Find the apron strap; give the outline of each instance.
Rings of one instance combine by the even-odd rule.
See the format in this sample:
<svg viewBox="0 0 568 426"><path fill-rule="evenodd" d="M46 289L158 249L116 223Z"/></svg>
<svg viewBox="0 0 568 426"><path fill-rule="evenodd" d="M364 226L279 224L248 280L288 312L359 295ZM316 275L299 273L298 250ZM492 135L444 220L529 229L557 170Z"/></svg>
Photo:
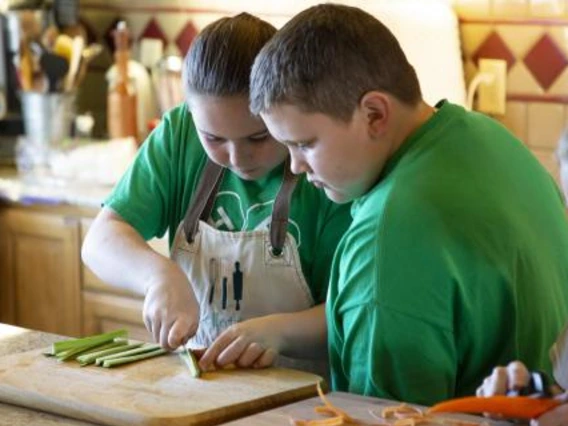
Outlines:
<svg viewBox="0 0 568 426"><path fill-rule="evenodd" d="M206 222L210 216L220 185L225 168L209 160L207 160L194 197L187 210L184 220L183 228L186 239L189 244L193 243L198 226L200 220ZM284 174L281 186L275 200L272 214L270 230L270 240L273 254L278 256L282 253L286 238L289 219L289 208L291 197L300 176L292 174L290 167L290 159L288 157L284 165Z"/></svg>
<svg viewBox="0 0 568 426"><path fill-rule="evenodd" d="M224 172L225 168L208 159L206 163L194 197L189 206L185 215L183 227L186 239L189 244L193 243L198 226L200 220L206 221L210 216L214 203Z"/></svg>
<svg viewBox="0 0 568 426"><path fill-rule="evenodd" d="M290 167L290 156L285 160L284 169L284 175L280 189L274 203L270 231L270 240L272 247L272 253L276 256L281 256L286 238L289 219L289 210L291 197L300 176L292 173Z"/></svg>

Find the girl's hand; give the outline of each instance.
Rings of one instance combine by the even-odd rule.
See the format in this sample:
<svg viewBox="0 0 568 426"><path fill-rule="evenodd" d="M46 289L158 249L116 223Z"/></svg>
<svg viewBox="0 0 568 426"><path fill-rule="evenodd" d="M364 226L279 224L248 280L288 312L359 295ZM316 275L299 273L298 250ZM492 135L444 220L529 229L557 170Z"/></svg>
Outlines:
<svg viewBox="0 0 568 426"><path fill-rule="evenodd" d="M200 310L194 294L186 276L173 261L170 267L158 273L153 277L146 289L143 312L144 323L156 342L166 349L173 350L186 342L195 335L198 327Z"/></svg>
<svg viewBox="0 0 568 426"><path fill-rule="evenodd" d="M228 328L213 342L200 359L199 363L204 372L215 366L223 367L232 364L244 368L262 368L270 366L275 362L280 351L281 341L279 333L279 328L274 326L269 316L252 319L235 324Z"/></svg>

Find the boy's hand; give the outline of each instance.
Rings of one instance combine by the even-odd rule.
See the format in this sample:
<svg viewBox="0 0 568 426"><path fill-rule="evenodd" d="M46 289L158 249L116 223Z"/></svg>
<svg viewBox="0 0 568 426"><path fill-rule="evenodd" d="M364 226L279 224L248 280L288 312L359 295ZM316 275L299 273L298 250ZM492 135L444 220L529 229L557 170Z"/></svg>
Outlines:
<svg viewBox="0 0 568 426"><path fill-rule="evenodd" d="M165 271L157 274L146 288L146 294L144 302L143 316L146 327L153 336L155 342L160 343L165 349L174 350L196 334L199 320L199 307L187 277L172 261L172 266Z"/></svg>
<svg viewBox="0 0 568 426"><path fill-rule="evenodd" d="M200 367L205 371L216 365L222 367L233 364L243 368L251 367L260 368L271 366L277 358L281 345L278 327L271 326L270 316L247 320L233 325L224 331L209 347L199 361Z"/></svg>
<svg viewBox="0 0 568 426"><path fill-rule="evenodd" d="M508 392L522 389L529 384L530 378L530 374L526 366L519 361L513 361L505 367L500 366L495 367L491 375L486 378L476 392L476 396L483 396L504 395Z"/></svg>

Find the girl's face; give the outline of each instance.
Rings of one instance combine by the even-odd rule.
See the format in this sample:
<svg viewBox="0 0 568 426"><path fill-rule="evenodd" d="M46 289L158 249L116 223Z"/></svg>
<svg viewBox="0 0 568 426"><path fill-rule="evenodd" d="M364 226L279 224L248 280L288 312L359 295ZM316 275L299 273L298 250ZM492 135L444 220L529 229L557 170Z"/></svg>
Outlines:
<svg viewBox="0 0 568 426"><path fill-rule="evenodd" d="M288 154L287 148L274 140L261 119L253 116L249 110L248 98L244 96L235 96L223 97L203 95L192 95L191 99L188 104L201 142L209 158L216 163L229 169L245 180L255 180L261 178L284 161Z"/></svg>

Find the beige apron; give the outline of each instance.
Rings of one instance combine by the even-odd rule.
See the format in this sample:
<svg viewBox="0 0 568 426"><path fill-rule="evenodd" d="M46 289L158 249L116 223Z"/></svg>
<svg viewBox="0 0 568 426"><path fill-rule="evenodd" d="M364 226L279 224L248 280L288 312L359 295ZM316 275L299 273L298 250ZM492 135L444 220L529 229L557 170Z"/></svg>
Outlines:
<svg viewBox="0 0 568 426"><path fill-rule="evenodd" d="M287 231L290 199L298 178L290 172L287 162L281 187L275 200L271 216L254 231L232 232L217 230L206 222L209 218L222 180L224 168L208 160L193 199L176 233L171 254L172 259L181 267L188 277L200 307L200 321L197 333L189 342L190 347L208 347L221 332L231 325L244 320L265 315L306 310L315 304L302 272L299 255L294 237ZM327 375L327 363L292 359L280 356L277 364Z"/></svg>

